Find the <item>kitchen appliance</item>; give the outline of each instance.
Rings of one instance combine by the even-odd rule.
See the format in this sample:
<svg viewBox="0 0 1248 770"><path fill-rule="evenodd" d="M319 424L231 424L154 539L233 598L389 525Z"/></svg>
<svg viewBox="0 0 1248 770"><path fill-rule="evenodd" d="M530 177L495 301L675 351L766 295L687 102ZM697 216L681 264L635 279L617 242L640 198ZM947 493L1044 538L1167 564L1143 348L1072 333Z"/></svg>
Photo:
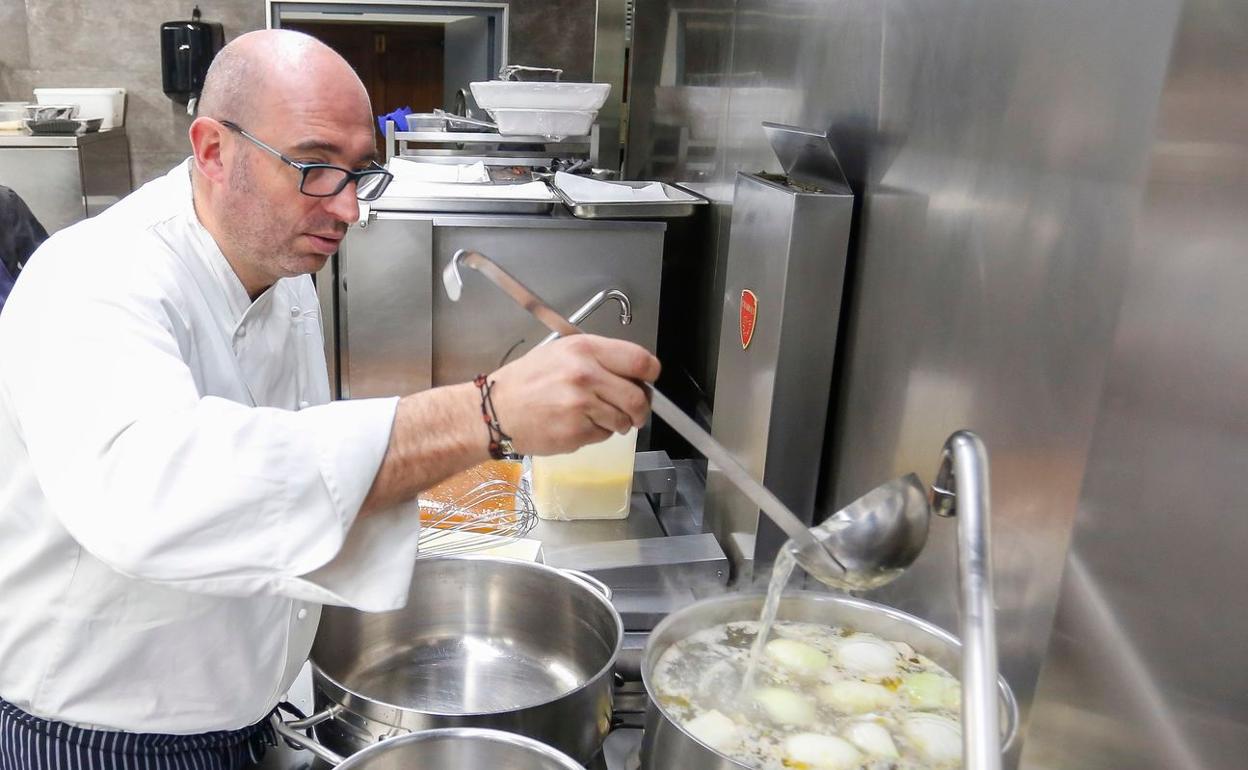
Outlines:
<svg viewBox="0 0 1248 770"><path fill-rule="evenodd" d="M611 725L613 670L623 637L623 624L610 599L610 589L587 575L524 561L467 556L416 560L407 607L390 612L364 613L344 607L325 607L311 655L317 714L296 725L315 728L316 741L338 755L349 755L389 738L432 728L466 726L499 729L534 738L584 763L598 753Z"/></svg>
<svg viewBox="0 0 1248 770"><path fill-rule="evenodd" d="M767 122L762 126L785 174L740 173L736 175L718 344L716 382L726 386L716 389L711 433L756 477L790 507L807 527L814 523L816 495L832 388L854 198L826 133ZM714 533L734 564L734 580L747 585L755 572L765 573L783 541L791 535L759 516L759 507L737 489L718 467L708 469L704 529Z"/></svg>
<svg viewBox="0 0 1248 770"><path fill-rule="evenodd" d="M756 594L729 594L703 600L672 613L651 632L642 656L641 673L648 699L641 759L642 770L748 770L748 766L728 758L696 739L667 715L658 703L653 679L656 662L671 645L700 630L730 621L758 620L765 596ZM905 642L955 675L963 675L961 645L957 639L939 627L901 611L873 602L846 596L801 591L785 594L780 603L778 618L784 620L840 625L875 634L885 639ZM990 707L999 712L1001 726L998 734L989 738L998 757L1011 749L1017 732L1019 715L1013 693L1003 678L993 682L993 697ZM964 735L972 731L972 725L963 724ZM971 768L983 767L967 760L965 766Z"/></svg>
<svg viewBox="0 0 1248 770"><path fill-rule="evenodd" d="M190 21L171 21L163 23L160 27L162 83L163 92L177 103L187 104L187 115L193 115L209 67L216 54L224 45L224 33L221 23L202 22L200 9L196 5Z"/></svg>

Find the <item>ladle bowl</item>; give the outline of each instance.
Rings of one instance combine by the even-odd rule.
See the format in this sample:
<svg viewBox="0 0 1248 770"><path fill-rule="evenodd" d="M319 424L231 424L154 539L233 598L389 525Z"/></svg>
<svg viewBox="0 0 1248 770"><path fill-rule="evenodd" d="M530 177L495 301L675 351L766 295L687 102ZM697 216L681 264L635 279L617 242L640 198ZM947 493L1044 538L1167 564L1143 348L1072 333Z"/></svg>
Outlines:
<svg viewBox="0 0 1248 770"><path fill-rule="evenodd" d="M878 587L892 581L914 562L926 542L931 511L923 486L915 474L907 474L875 488L809 531L815 538L803 544L785 543L799 566L812 576L831 587L849 590L865 590ZM825 563L828 553L845 569L828 569Z"/></svg>

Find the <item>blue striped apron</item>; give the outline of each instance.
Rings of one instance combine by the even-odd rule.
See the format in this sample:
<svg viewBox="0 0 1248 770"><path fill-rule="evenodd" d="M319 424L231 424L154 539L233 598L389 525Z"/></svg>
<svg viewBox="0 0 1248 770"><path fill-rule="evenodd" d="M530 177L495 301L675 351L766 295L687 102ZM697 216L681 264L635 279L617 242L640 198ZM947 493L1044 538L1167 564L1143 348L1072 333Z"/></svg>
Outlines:
<svg viewBox="0 0 1248 770"><path fill-rule="evenodd" d="M266 719L244 729L191 735L173 735L89 730L33 716L0 699L0 770L241 770L259 761L273 741L273 735Z"/></svg>

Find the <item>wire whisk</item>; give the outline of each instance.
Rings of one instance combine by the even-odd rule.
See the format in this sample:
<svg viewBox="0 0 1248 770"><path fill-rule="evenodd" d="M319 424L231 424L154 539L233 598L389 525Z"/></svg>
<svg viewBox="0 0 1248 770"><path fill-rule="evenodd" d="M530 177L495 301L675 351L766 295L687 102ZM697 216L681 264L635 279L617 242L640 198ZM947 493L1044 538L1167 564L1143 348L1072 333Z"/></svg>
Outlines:
<svg viewBox="0 0 1248 770"><path fill-rule="evenodd" d="M532 530L537 521L535 506L525 488L504 480L492 479L483 482L462 495L448 502L420 499L421 531L418 552L419 557L441 556L466 553L497 547L522 538Z"/></svg>

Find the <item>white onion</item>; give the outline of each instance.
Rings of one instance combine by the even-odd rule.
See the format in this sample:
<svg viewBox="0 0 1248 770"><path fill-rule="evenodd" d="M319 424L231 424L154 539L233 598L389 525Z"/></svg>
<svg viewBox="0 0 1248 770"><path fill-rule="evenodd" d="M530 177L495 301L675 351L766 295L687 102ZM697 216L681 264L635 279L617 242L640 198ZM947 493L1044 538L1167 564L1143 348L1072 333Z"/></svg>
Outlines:
<svg viewBox="0 0 1248 770"><path fill-rule="evenodd" d="M816 674L830 664L827 655L810 645L796 640L784 638L778 638L770 641L765 645L765 653L773 660L783 667L800 675L809 676Z"/></svg>
<svg viewBox="0 0 1248 770"><path fill-rule="evenodd" d="M843 680L818 688L817 695L822 701L839 712L849 714L861 714L888 709L896 703L897 695L881 685L855 680Z"/></svg>
<svg viewBox="0 0 1248 770"><path fill-rule="evenodd" d="M924 758L932 762L948 762L960 760L962 756L962 735L960 725L943 717L931 714L917 714L907 719L903 724L903 730L906 736Z"/></svg>
<svg viewBox="0 0 1248 770"><path fill-rule="evenodd" d="M793 763L799 763L815 770L846 770L860 766L862 759L861 754L852 744L838 737L812 733L801 733L785 739L784 747L786 758Z"/></svg>
<svg viewBox="0 0 1248 770"><path fill-rule="evenodd" d="M813 699L783 688L761 688L754 693L754 698L766 711L773 722L786 725L801 726L815 721L816 709Z"/></svg>
<svg viewBox="0 0 1248 770"><path fill-rule="evenodd" d="M961 689L959 683L953 678L934 672L918 672L905 675L902 679L901 690L908 704L917 709L933 709L944 708L955 711L960 707L961 697Z"/></svg>
<svg viewBox="0 0 1248 770"><path fill-rule="evenodd" d="M859 748L868 754L888 758L898 758L899 754L894 742L887 729L875 722L863 721L857 721L848 726L845 732L846 737Z"/></svg>
<svg viewBox="0 0 1248 770"><path fill-rule="evenodd" d="M845 668L859 675L882 677L895 674L900 655L897 649L887 642L868 634L855 634L848 637L839 644L836 650L837 661Z"/></svg>
<svg viewBox="0 0 1248 770"><path fill-rule="evenodd" d="M720 752L729 753L737 746L741 738L739 727L728 717L717 710L711 710L698 716L684 724L685 729L701 742Z"/></svg>

